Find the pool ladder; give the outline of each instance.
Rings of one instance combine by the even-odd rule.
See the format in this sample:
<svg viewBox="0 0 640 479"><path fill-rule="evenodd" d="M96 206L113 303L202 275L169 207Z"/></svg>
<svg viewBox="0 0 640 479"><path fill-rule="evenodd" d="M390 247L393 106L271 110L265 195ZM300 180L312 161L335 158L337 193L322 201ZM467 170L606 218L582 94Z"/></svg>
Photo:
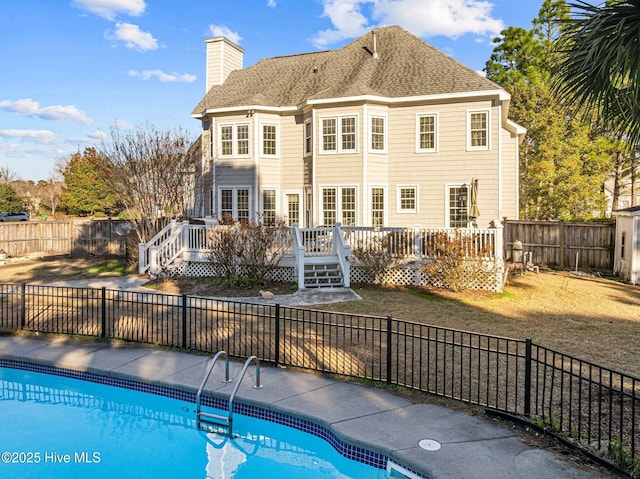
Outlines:
<svg viewBox="0 0 640 479"><path fill-rule="evenodd" d="M256 368L256 382L253 388L258 389L262 388L260 381L260 364L258 358L255 356L248 357L244 364L237 381L228 401L228 416L205 412L201 411L201 398L202 392L217 361L222 357L225 361L225 378L222 383L229 383L232 381L229 377L229 359L226 351L218 351L211 360L201 384L197 393L196 404L196 414L197 426L199 430L211 431L211 426L217 426L226 429L228 437L233 437L233 403L237 392L247 370L250 364L254 361Z"/></svg>

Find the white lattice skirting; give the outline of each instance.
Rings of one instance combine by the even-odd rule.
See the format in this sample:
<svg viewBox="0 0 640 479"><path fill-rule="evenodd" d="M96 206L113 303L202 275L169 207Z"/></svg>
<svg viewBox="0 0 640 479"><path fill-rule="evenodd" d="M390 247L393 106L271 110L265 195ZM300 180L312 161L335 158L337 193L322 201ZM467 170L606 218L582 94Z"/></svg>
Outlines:
<svg viewBox="0 0 640 479"><path fill-rule="evenodd" d="M432 286L439 287L443 286L424 274L416 264L410 264L401 266L392 271L388 272L381 282L388 284L405 285ZM483 272L470 287L470 289L499 292L502 290L504 270L501 260L498 260ZM222 272L209 262L186 262L179 265L170 273L174 276L201 277L218 277L223 276ZM277 268L270 276L269 280L294 284L297 280L294 267L283 266ZM361 266L351 264L351 282L369 284L375 282Z"/></svg>

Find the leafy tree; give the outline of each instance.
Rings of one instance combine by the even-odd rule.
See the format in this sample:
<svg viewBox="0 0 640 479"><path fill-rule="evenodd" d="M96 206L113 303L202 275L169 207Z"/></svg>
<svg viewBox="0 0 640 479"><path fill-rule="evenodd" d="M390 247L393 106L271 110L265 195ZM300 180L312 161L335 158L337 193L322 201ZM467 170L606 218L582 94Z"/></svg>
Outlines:
<svg viewBox="0 0 640 479"><path fill-rule="evenodd" d="M578 103L583 105L587 111L595 111L602 126L613 131L620 137L626 139L634 149L640 142L640 43L638 39L640 24L640 0L619 0L609 1L599 7L578 0L574 6L574 13L566 22L566 26L559 40L559 49L561 56L556 69L557 81L553 87L568 104Z"/></svg>
<svg viewBox="0 0 640 479"><path fill-rule="evenodd" d="M569 10L563 0L545 0L531 30L511 27L503 31L486 66L487 77L503 86L511 95L510 116L517 122L527 128L527 134L520 150L520 216L526 219L588 219L604 215L605 203L602 186L613 168L616 142L594 129L589 121L578 119L579 105L574 104L568 111L551 89L551 65L556 54L554 46Z"/></svg>
<svg viewBox="0 0 640 479"><path fill-rule="evenodd" d="M11 184L7 183L0 183L0 212L20 212L23 208L23 200L17 193L15 189Z"/></svg>
<svg viewBox="0 0 640 479"><path fill-rule="evenodd" d="M63 171L64 183L60 196L60 205L70 214L85 216L100 213L111 215L117 210L117 190L111 188L108 184L111 174L109 167L103 156L94 147L85 148L84 153L76 152L71 156Z"/></svg>

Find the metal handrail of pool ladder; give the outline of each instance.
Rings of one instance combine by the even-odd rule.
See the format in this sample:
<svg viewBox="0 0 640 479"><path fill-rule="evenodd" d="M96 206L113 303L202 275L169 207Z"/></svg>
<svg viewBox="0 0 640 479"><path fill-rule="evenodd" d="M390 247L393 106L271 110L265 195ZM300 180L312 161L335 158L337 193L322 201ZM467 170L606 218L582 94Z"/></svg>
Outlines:
<svg viewBox="0 0 640 479"><path fill-rule="evenodd" d="M201 409L201 398L202 392L208 380L215 365L219 358L223 357L225 361L225 376L224 383L230 383L229 374L229 359L227 353L224 351L219 351L214 356L209 363L208 367L197 393L196 402L196 416L198 429L202 429L201 424L203 421L203 417L209 418L204 420L204 422L218 424L218 421L224 420L226 423L226 418L221 416L202 412ZM212 421L209 419L216 419L217 421Z"/></svg>
<svg viewBox="0 0 640 479"><path fill-rule="evenodd" d="M230 396L228 403L228 416L224 416L216 414L203 412L201 410L201 393L218 358L224 355L225 361L225 383L231 382L229 378L228 359L226 352L220 350L211 361L201 385L197 393L196 406L197 426L199 430L203 429L201 425L203 422L228 428L228 436L233 438L233 430L232 426L233 416L233 402L247 369L251 362L255 362L256 368L256 382L253 389L261 389L262 387L260 380L260 366L259 359L255 356L251 356L245 361L239 378Z"/></svg>
<svg viewBox="0 0 640 479"><path fill-rule="evenodd" d="M255 356L251 356L247 358L244 364L239 378L229 399L229 403L228 430L229 437L233 437L233 402L240 385L243 379L247 369L251 362L255 362L256 370L256 381L253 387L255 389L260 389L263 387L260 381L260 364L259 359Z"/></svg>

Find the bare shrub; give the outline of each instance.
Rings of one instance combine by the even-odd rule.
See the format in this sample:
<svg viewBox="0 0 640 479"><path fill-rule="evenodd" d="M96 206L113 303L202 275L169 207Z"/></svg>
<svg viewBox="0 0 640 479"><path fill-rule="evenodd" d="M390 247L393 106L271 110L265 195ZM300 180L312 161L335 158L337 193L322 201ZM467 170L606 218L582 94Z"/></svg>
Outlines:
<svg viewBox="0 0 640 479"><path fill-rule="evenodd" d="M427 247L427 252L430 257L431 261L420 266L421 272L427 276L432 284L457 292L477 287L487 275L495 272L497 266L490 254L490 246L480 249L476 247L473 235L466 235L461 232L457 232L452 235L445 233L437 233Z"/></svg>
<svg viewBox="0 0 640 479"><path fill-rule="evenodd" d="M365 244L359 245L352 249L352 254L357 261L367 277L375 284L385 284L387 279L397 268L399 264L399 259L398 255L394 253L394 243L395 237L391 235L381 237L373 237Z"/></svg>
<svg viewBox="0 0 640 479"><path fill-rule="evenodd" d="M272 224L266 224L257 220L253 222L240 222L232 220L227 220L224 225L211 229L208 234L208 259L218 271L219 275L223 277L222 282L229 286L264 286L270 273L274 271L285 254L288 247L287 237L289 232L283 221Z"/></svg>

